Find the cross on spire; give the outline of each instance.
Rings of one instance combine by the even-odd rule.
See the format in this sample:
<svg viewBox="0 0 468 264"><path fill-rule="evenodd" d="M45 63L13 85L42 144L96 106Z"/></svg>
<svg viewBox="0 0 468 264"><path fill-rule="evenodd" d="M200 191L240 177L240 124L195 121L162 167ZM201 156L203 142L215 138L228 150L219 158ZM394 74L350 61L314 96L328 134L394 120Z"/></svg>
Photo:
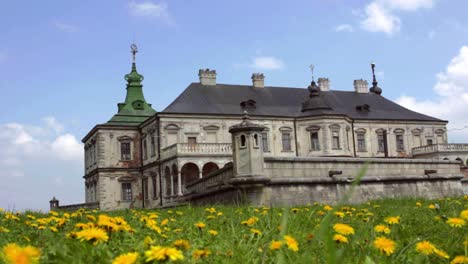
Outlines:
<svg viewBox="0 0 468 264"><path fill-rule="evenodd" d="M314 67L315 67L312 63L309 67L311 71L312 79L313 82L314 80Z"/></svg>
<svg viewBox="0 0 468 264"><path fill-rule="evenodd" d="M135 63L136 53L138 52L138 48L136 44L132 43L134 44L130 44L132 45L130 46L133 59L133 63Z"/></svg>

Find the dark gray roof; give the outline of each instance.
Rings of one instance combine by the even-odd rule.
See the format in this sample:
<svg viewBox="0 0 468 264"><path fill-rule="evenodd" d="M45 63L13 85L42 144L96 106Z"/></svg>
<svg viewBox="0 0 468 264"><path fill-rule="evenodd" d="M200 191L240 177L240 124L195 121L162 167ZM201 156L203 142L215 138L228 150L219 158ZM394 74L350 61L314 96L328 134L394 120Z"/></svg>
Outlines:
<svg viewBox="0 0 468 264"><path fill-rule="evenodd" d="M320 92L320 99L324 100L333 109L319 109L302 112L302 103L309 99L309 91L305 88L270 87L256 88L246 85L238 85L218 84L214 86L208 86L197 83L192 83L161 113L241 115L243 111L239 103L253 99L256 103L256 108L248 110L250 116L296 117L324 115L343 115L355 119L382 120L407 120L430 121L444 121L439 119L418 113L405 108L379 95L372 93L357 93L353 91L330 91ZM357 110L357 106L369 105L369 111L363 110Z"/></svg>

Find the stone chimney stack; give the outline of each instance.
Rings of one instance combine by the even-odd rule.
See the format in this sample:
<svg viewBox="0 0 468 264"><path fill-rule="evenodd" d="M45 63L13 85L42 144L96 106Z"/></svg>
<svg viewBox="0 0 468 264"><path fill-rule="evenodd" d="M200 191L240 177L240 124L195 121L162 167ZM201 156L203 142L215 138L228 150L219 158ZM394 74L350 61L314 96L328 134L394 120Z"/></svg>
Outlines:
<svg viewBox="0 0 468 264"><path fill-rule="evenodd" d="M253 73L251 77L252 81L252 86L255 88L264 88L264 81L265 77L264 74L260 73Z"/></svg>
<svg viewBox="0 0 468 264"><path fill-rule="evenodd" d="M354 88L356 93L368 93L368 82L366 80L360 79L358 80L354 80Z"/></svg>
<svg viewBox="0 0 468 264"><path fill-rule="evenodd" d="M329 91L330 89L330 82L328 78L318 78L318 85L321 91Z"/></svg>
<svg viewBox="0 0 468 264"><path fill-rule="evenodd" d="M211 70L207 68L208 69L200 69L198 74L201 85L214 86L216 85L216 70Z"/></svg>

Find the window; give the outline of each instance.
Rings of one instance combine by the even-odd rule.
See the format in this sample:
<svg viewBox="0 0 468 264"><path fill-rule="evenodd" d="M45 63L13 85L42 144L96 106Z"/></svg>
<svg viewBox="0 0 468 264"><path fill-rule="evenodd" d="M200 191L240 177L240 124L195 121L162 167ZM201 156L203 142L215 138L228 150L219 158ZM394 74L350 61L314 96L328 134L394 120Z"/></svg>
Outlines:
<svg viewBox="0 0 468 264"><path fill-rule="evenodd" d="M437 144L443 144L444 142L443 135L437 135Z"/></svg>
<svg viewBox="0 0 468 264"><path fill-rule="evenodd" d="M427 139L427 145L433 145L433 140L431 139Z"/></svg>
<svg viewBox="0 0 468 264"><path fill-rule="evenodd" d="M257 148L258 148L258 134L254 134L253 138L254 136L254 147Z"/></svg>
<svg viewBox="0 0 468 264"><path fill-rule="evenodd" d="M246 147L246 139L245 135L241 135L240 140L241 142L240 147Z"/></svg>
<svg viewBox="0 0 468 264"><path fill-rule="evenodd" d="M195 137L188 137L188 144L196 144L197 142L197 138Z"/></svg>
<svg viewBox="0 0 468 264"><path fill-rule="evenodd" d="M122 142L121 145L121 160L131 160L131 153L130 142Z"/></svg>
<svg viewBox="0 0 468 264"><path fill-rule="evenodd" d="M143 153L143 159L147 159L147 142L146 137L143 141L143 151L142 149Z"/></svg>
<svg viewBox="0 0 468 264"><path fill-rule="evenodd" d="M127 201L131 201L132 199L132 188L131 183L122 183L122 200Z"/></svg>
<svg viewBox="0 0 468 264"><path fill-rule="evenodd" d="M383 134L379 134L377 135L378 145L378 152L384 152L385 150L385 145L384 141L385 139Z"/></svg>
<svg viewBox="0 0 468 264"><path fill-rule="evenodd" d="M358 151L363 152L367 151L366 150L366 145L365 134L363 133L358 133L357 136L357 145Z"/></svg>
<svg viewBox="0 0 468 264"><path fill-rule="evenodd" d="M149 198L148 191L148 178L143 178L142 181L143 195L143 199L146 200Z"/></svg>
<svg viewBox="0 0 468 264"><path fill-rule="evenodd" d="M282 134L282 143L283 151L291 151L291 140L290 133L284 132Z"/></svg>
<svg viewBox="0 0 468 264"><path fill-rule="evenodd" d="M337 131L332 131L332 149L340 149L340 143L339 132Z"/></svg>
<svg viewBox="0 0 468 264"><path fill-rule="evenodd" d="M155 138L154 133L152 136L151 134L150 145L151 156L155 156L156 152L155 145Z"/></svg>
<svg viewBox="0 0 468 264"><path fill-rule="evenodd" d="M154 176L152 178L152 183L153 195L153 199L156 199L158 197L157 188L157 178L158 177Z"/></svg>
<svg viewBox="0 0 468 264"><path fill-rule="evenodd" d="M320 150L319 140L318 136L318 132L312 132L310 133L311 143L311 150Z"/></svg>
<svg viewBox="0 0 468 264"><path fill-rule="evenodd" d="M268 134L267 132L263 132L262 135L262 144L263 152L269 152L268 138Z"/></svg>
<svg viewBox="0 0 468 264"><path fill-rule="evenodd" d="M404 148L404 142L403 135L401 135L397 134L396 137L396 143L397 151L402 151L406 150Z"/></svg>

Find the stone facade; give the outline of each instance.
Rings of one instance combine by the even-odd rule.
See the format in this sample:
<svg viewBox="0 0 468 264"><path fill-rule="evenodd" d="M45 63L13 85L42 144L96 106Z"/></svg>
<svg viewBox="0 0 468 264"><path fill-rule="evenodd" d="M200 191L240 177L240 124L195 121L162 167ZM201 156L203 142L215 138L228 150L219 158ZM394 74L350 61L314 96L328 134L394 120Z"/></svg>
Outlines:
<svg viewBox="0 0 468 264"><path fill-rule="evenodd" d="M250 131L232 131L242 120L242 114L215 114L155 112L143 97L141 82L143 78L137 71L134 63L130 74L126 75L127 85L127 101L118 105L119 111L109 122L94 127L82 140L85 145L85 203L98 203L103 210L139 207L149 208L174 205L191 197L208 197L212 199L236 200L241 190L231 187L247 185L256 187L248 193L263 204L281 204L289 199L300 201L320 200L322 189L330 186L329 182L313 184L271 184L280 179L327 179L330 170L342 170L343 177L354 177L362 165L370 160L369 173L373 178L405 176L397 181L406 185L395 185L393 178L388 178L392 185L386 185L385 180L369 180L361 194L369 198L377 198L381 194L409 190L415 194L423 194L425 189L437 196L436 186L442 185L440 195L458 192L456 180L449 179L447 185L443 185L443 177L459 177L453 170L457 166L449 162L406 162L397 158L412 158L412 149L431 143L447 144L446 121L438 120L382 120L358 119L347 116L326 114L310 116L285 117L263 115L254 117L256 124L263 129ZM200 84L206 87L216 87L216 70L199 70ZM339 199L348 187L341 180L322 198L328 200ZM252 89L264 91L264 74L252 74ZM436 168L438 184L427 186L425 175L425 170ZM368 93L366 80L355 80L355 94ZM260 175L254 183L244 182L238 178L242 175ZM320 77L319 84L323 91L330 92L330 81ZM240 102L243 108L255 107L255 101ZM207 195L199 186L205 186L207 191L212 189L217 195ZM237 144L245 136L245 148L240 148ZM237 179L224 187L222 183L229 179ZM309 198L300 199L292 194L300 194ZM394 161L378 159L386 155ZM221 192L212 186L221 186L225 192ZM363 111L370 110L362 105ZM365 199L356 197L353 201ZM266 186L264 180L270 182Z"/></svg>

